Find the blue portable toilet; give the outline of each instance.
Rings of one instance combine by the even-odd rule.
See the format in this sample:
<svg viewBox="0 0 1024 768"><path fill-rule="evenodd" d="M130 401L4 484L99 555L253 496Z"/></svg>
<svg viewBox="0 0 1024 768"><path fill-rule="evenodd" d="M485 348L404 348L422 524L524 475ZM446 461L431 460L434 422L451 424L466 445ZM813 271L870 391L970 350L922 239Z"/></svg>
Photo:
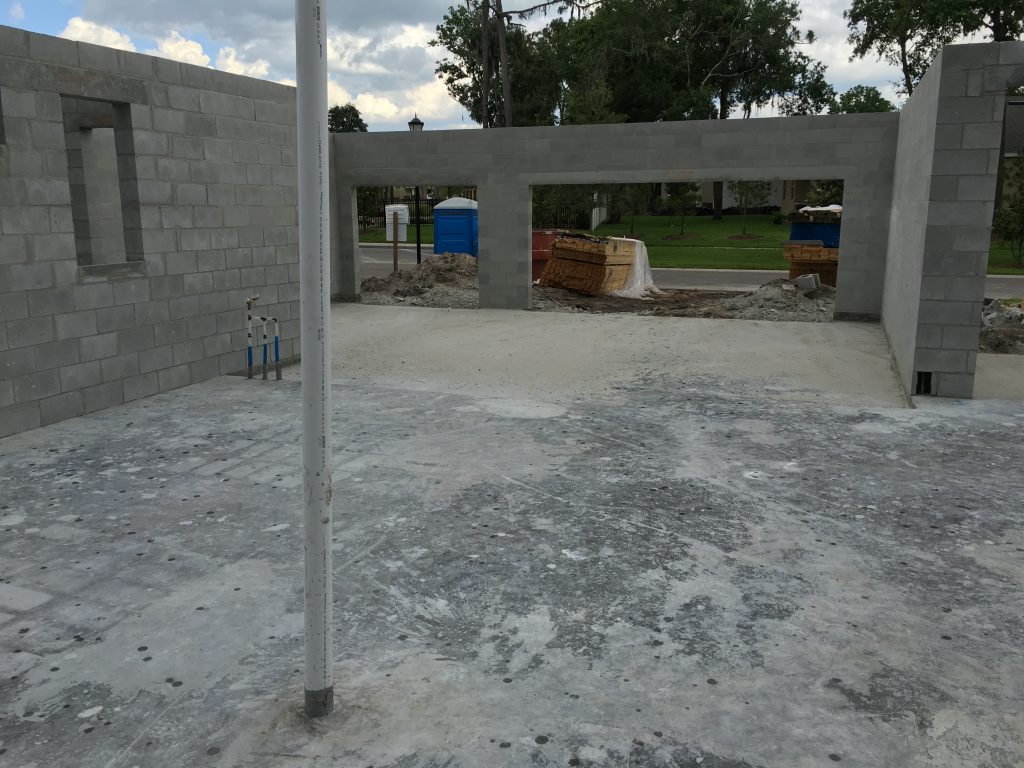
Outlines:
<svg viewBox="0 0 1024 768"><path fill-rule="evenodd" d="M434 253L462 253L478 258L478 202L466 198L452 197L434 206Z"/></svg>

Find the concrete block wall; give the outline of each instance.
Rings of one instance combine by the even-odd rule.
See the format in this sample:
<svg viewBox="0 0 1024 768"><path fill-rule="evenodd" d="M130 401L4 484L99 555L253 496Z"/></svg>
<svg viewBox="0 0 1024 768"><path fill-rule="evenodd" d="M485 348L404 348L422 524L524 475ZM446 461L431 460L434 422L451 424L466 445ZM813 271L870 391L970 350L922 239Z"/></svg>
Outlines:
<svg viewBox="0 0 1024 768"><path fill-rule="evenodd" d="M295 105L293 88L159 59L0 27L0 437L217 376L244 367L244 298L259 293L261 311L282 318L282 354L298 354L298 276ZM112 107L126 253L107 265L109 254L93 254L80 263L76 244L63 103L90 100Z"/></svg>
<svg viewBox="0 0 1024 768"><path fill-rule="evenodd" d="M883 319L901 378L911 395L917 391L918 374L930 373L930 395L971 398L973 391L1002 134L1002 123L1007 85L1024 85L1024 42L947 46L903 110L900 132L900 151L891 227L897 236L889 241L890 271L886 277L886 304Z"/></svg>
<svg viewBox="0 0 1024 768"><path fill-rule="evenodd" d="M882 320L898 374L907 394L913 394L913 364L917 341L917 327L921 290L921 280L931 184L931 168L935 142L937 102L941 75L940 69L932 67L920 82L913 96L903 107L900 117L900 126L887 249L892 258L887 258Z"/></svg>
<svg viewBox="0 0 1024 768"><path fill-rule="evenodd" d="M480 208L481 306L493 308L524 308L530 306L530 188L534 185L575 183L621 183L717 179L721 180L845 178L852 210L842 235L837 312L876 317L881 313L889 209L899 118L895 113L719 121L522 128L481 131L433 131L414 133L335 134L331 139L336 187L340 190L366 185L460 184L477 185ZM342 283L358 286L356 248L349 248L349 235L338 233L331 265Z"/></svg>

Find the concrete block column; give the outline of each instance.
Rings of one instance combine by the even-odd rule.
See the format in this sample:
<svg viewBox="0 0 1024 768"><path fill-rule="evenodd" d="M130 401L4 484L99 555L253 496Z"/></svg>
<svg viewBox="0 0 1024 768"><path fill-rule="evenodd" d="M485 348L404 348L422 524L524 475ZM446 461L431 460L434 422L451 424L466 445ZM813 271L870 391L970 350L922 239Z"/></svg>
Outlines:
<svg viewBox="0 0 1024 768"><path fill-rule="evenodd" d="M853 315L878 318L881 314L885 280L886 254L893 177L891 170L845 180L843 202L844 206L840 245L840 256L837 280L836 316L840 318Z"/></svg>
<svg viewBox="0 0 1024 768"><path fill-rule="evenodd" d="M480 307L491 309L528 309L531 305L531 243L532 209L530 186L514 178L492 175L478 186L479 220L479 263Z"/></svg>
<svg viewBox="0 0 1024 768"><path fill-rule="evenodd" d="M913 371L931 374L931 395L966 398L973 395L983 301L1002 136L1002 126L1007 85L1024 83L1024 45L1011 43L999 45L998 64L982 54L992 55L990 46L965 46L963 50L952 49L940 59L941 81L936 111L937 141L932 158L930 191L925 228L920 298Z"/></svg>
<svg viewBox="0 0 1024 768"><path fill-rule="evenodd" d="M359 246L358 235L359 231L356 188L339 183L338 174L332 162L330 171L331 183L331 290L333 299L351 302L359 301L361 276L360 271L361 252Z"/></svg>

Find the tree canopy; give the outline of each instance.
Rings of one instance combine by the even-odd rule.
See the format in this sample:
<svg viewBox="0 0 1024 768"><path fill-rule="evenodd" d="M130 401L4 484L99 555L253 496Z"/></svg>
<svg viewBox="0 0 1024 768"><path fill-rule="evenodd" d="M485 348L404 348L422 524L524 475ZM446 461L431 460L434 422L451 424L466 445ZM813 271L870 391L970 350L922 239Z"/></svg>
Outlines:
<svg viewBox="0 0 1024 768"><path fill-rule="evenodd" d="M336 105L330 108L328 114L328 132L333 133L358 132L368 132L368 126L363 120L357 107L351 103L343 105Z"/></svg>
<svg viewBox="0 0 1024 768"><path fill-rule="evenodd" d="M512 114L512 125L560 124L707 118L725 118L737 111L747 114L776 101L787 114L819 113L827 108L835 94L824 78L824 67L801 50L814 36L803 34L797 26L801 13L795 0L606 0L602 2L546 3L500 13L496 23L482 23L486 3L471 0L450 7L431 44L443 50L435 68L450 93L477 122L503 125L503 114ZM540 31L530 32L512 20L518 16L570 4L576 10L569 18L555 17ZM513 105L506 111L498 52L502 30L508 41L507 93ZM483 108L484 94L488 103L486 117Z"/></svg>
<svg viewBox="0 0 1024 768"><path fill-rule="evenodd" d="M872 86L856 85L837 97L831 106L830 113L837 114L884 112L895 112L895 106L887 99L881 93L878 89Z"/></svg>
<svg viewBox="0 0 1024 768"><path fill-rule="evenodd" d="M844 12L850 31L849 41L854 47L853 56L859 59L874 53L901 71L900 93L910 95L943 45L950 43L959 36L980 32L994 41L1018 40L1024 32L1024 4L1019 0L852 0L850 8Z"/></svg>
<svg viewBox="0 0 1024 768"><path fill-rule="evenodd" d="M944 45L956 38L962 25L945 15L932 12L928 6L932 0L853 0L849 9L844 12L850 31L849 42L854 46L853 57L862 58L873 53L899 69L902 78L897 82L901 93L910 95L932 61Z"/></svg>

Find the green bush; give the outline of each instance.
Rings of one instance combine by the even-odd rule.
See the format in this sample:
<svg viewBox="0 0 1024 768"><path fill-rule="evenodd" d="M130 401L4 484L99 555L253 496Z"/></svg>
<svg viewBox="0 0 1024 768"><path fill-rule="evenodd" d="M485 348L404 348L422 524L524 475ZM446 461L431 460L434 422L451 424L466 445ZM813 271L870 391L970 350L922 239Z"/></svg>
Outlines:
<svg viewBox="0 0 1024 768"><path fill-rule="evenodd" d="M1024 266L1024 192L1018 192L1005 199L1001 208L996 212L993 222L993 232L1010 246L1013 265L1018 266Z"/></svg>

